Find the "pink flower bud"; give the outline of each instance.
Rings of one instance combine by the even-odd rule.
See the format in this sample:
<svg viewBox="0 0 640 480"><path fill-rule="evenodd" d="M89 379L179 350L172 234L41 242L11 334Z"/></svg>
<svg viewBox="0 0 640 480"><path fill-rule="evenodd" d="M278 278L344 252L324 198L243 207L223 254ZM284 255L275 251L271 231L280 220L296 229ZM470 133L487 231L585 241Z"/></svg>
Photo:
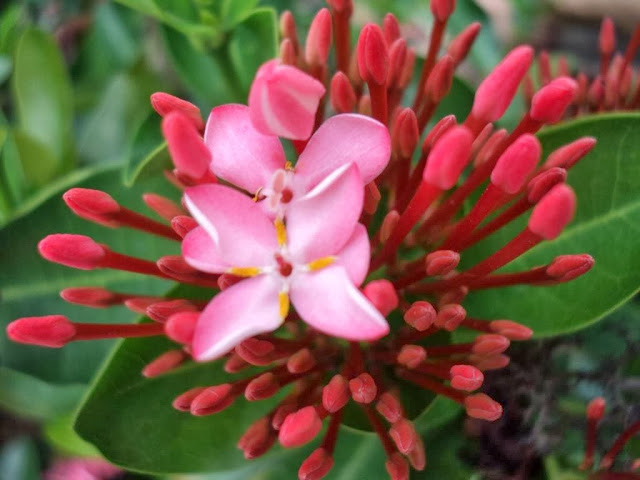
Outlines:
<svg viewBox="0 0 640 480"><path fill-rule="evenodd" d="M549 169L555 167L569 169L574 166L577 162L588 154L595 147L597 140L593 137L583 137L553 151L548 157L544 165L544 168Z"/></svg>
<svg viewBox="0 0 640 480"><path fill-rule="evenodd" d="M416 61L416 56L415 52L412 48L408 47L406 53L404 65L397 79L396 87L400 89L404 89L408 86L411 81Z"/></svg>
<svg viewBox="0 0 640 480"><path fill-rule="evenodd" d="M384 245L389 238L396 226L400 217L400 215L397 210L391 210L384 218L380 230L380 240Z"/></svg>
<svg viewBox="0 0 640 480"><path fill-rule="evenodd" d="M296 52L295 47L293 43L290 38L284 38L280 44L279 57L283 65L291 65L295 66L297 62Z"/></svg>
<svg viewBox="0 0 640 480"><path fill-rule="evenodd" d="M313 451L312 454L303 461L298 472L298 476L299 480L320 480L326 476L332 468L334 464L334 461L332 457L325 449L321 447Z"/></svg>
<svg viewBox="0 0 640 480"><path fill-rule="evenodd" d="M542 147L536 137L530 134L526 134L517 138L515 142L508 147L498 160L491 174L491 182L507 194L515 194L522 188L540 160Z"/></svg>
<svg viewBox="0 0 640 480"><path fill-rule="evenodd" d="M290 373L297 374L303 373L308 371L314 367L317 363L316 359L308 348L304 348L291 355L287 361L287 368Z"/></svg>
<svg viewBox="0 0 640 480"><path fill-rule="evenodd" d="M280 386L275 375L271 372L267 372L248 382L250 383L245 387L245 398L249 401L256 401L266 399L277 393L280 388Z"/></svg>
<svg viewBox="0 0 640 480"><path fill-rule="evenodd" d="M552 81L537 92L533 97L530 112L531 117L535 120L546 123L554 123L560 120L564 114L566 109L574 100L578 90L578 83L569 77L561 77Z"/></svg>
<svg viewBox="0 0 640 480"><path fill-rule="evenodd" d="M162 127L163 134L167 142L168 149L174 164L178 171L187 176L196 180L202 178L209 170L212 159L211 153L205 144L203 138L188 117L180 111L170 113L163 118Z"/></svg>
<svg viewBox="0 0 640 480"><path fill-rule="evenodd" d="M342 375L336 374L322 390L322 403L324 408L330 413L334 413L344 407L347 403L350 397L349 390L349 385L346 379Z"/></svg>
<svg viewBox="0 0 640 480"><path fill-rule="evenodd" d="M458 265L460 261L460 254L451 250L436 250L427 255L425 262L425 267L427 275L432 276L439 276L446 275L454 270Z"/></svg>
<svg viewBox="0 0 640 480"><path fill-rule="evenodd" d="M451 386L457 390L468 391L473 391L478 389L482 385L484 378L483 373L476 367L469 365L454 365L450 370L451 382Z"/></svg>
<svg viewBox="0 0 640 480"><path fill-rule="evenodd" d="M185 412L189 412L194 399L198 397L207 387L196 387L185 392L180 395L173 400L172 406L177 410Z"/></svg>
<svg viewBox="0 0 640 480"><path fill-rule="evenodd" d="M434 66L427 80L425 87L425 94L434 103L438 103L448 94L453 82L453 76L455 68L455 64L453 58L448 55L444 55Z"/></svg>
<svg viewBox="0 0 640 480"><path fill-rule="evenodd" d="M423 143L423 150L433 147L443 135L453 128L456 124L456 119L454 115L449 115L444 117L434 125L425 138L425 140Z"/></svg>
<svg viewBox="0 0 640 480"><path fill-rule="evenodd" d="M563 168L554 167L539 174L532 179L527 186L527 199L530 203L535 204L555 186L564 182L567 177L567 171Z"/></svg>
<svg viewBox="0 0 640 480"><path fill-rule="evenodd" d="M434 16L437 20L441 22L445 22L453 12L455 10L456 0L431 0L430 5L431 11Z"/></svg>
<svg viewBox="0 0 640 480"><path fill-rule="evenodd" d="M330 98L333 109L338 113L349 113L353 111L357 100L356 95L348 78L343 72L339 71L332 77L330 88Z"/></svg>
<svg viewBox="0 0 640 480"><path fill-rule="evenodd" d="M574 192L570 187L565 184L560 184L553 187L540 201L534 208L528 223L529 230L544 239L551 240L557 237L571 220L574 214L576 206L576 197Z"/></svg>
<svg viewBox="0 0 640 480"><path fill-rule="evenodd" d="M434 146L428 158L426 166L423 174L423 180L443 190L447 190L453 187L456 183L462 171L468 163L470 158L473 139L473 134L465 127L461 126L457 126L452 128L443 135Z"/></svg>
<svg viewBox="0 0 640 480"><path fill-rule="evenodd" d="M452 331L458 328L458 327L466 317L466 311L460 304L448 304L440 308L435 321L435 325L440 328L444 328L448 331Z"/></svg>
<svg viewBox="0 0 640 480"><path fill-rule="evenodd" d="M228 359L224 365L224 371L228 373L237 373L249 367L251 365L241 358L238 354L234 352L235 353L231 353Z"/></svg>
<svg viewBox="0 0 640 480"><path fill-rule="evenodd" d="M144 367L142 371L142 375L147 378L150 378L158 376L173 370L182 364L187 357L185 353L181 350L171 350L162 354Z"/></svg>
<svg viewBox="0 0 640 480"><path fill-rule="evenodd" d="M95 308L104 308L116 304L121 303L122 297L103 288L97 287L78 287L74 288L68 288L61 291L60 296L66 301L70 303L87 306Z"/></svg>
<svg viewBox="0 0 640 480"><path fill-rule="evenodd" d="M520 341L529 340L533 334L533 330L521 324L508 320L495 320L490 322L490 327L492 331L509 339L510 340Z"/></svg>
<svg viewBox="0 0 640 480"><path fill-rule="evenodd" d="M183 238L192 230L198 226L198 223L191 217L184 215L180 215L172 218L171 225L173 229L179 236Z"/></svg>
<svg viewBox="0 0 640 480"><path fill-rule="evenodd" d="M546 273L551 276L560 279L564 281L568 281L578 277L590 271L594 265L595 261L592 256L585 254L581 254L579 255L564 255L556 257L546 269Z"/></svg>
<svg viewBox="0 0 640 480"><path fill-rule="evenodd" d="M508 338L504 336L496 334L483 334L476 337L472 351L474 354L490 356L500 354L507 350L510 344L510 342Z"/></svg>
<svg viewBox="0 0 640 480"><path fill-rule="evenodd" d="M400 25L395 15L391 13L387 13L384 17L382 27L383 33L387 46L389 47L397 40L401 37Z"/></svg>
<svg viewBox="0 0 640 480"><path fill-rule="evenodd" d="M142 198L145 204L157 214L157 215L170 222L175 216L184 216L185 212L183 209L171 200L163 196L151 193L145 193Z"/></svg>
<svg viewBox="0 0 640 480"><path fill-rule="evenodd" d="M376 308L381 312L383 316L386 316L398 306L398 296L392 283L384 278L379 280L375 280L367 284L363 289L363 293Z"/></svg>
<svg viewBox="0 0 640 480"><path fill-rule="evenodd" d="M501 369L509 365L511 359L507 356L502 354L496 354L494 355L485 356L483 355L474 355L470 356L470 359L473 363L479 370L484 371L496 370Z"/></svg>
<svg viewBox="0 0 640 480"><path fill-rule="evenodd" d="M405 322L419 331L424 331L430 327L435 321L437 315L435 309L429 302L423 301L415 301L412 305L406 312L404 315Z"/></svg>
<svg viewBox="0 0 640 480"><path fill-rule="evenodd" d="M426 360L427 356L427 352L423 347L416 345L404 345L401 349L397 357L397 362L402 365L412 369L416 367Z"/></svg>
<svg viewBox="0 0 640 480"><path fill-rule="evenodd" d="M405 158L411 158L418 142L420 135L416 116L413 110L409 108L405 108L396 116L392 132L392 138L393 148L395 152Z"/></svg>
<svg viewBox="0 0 640 480"><path fill-rule="evenodd" d="M166 335L175 342L183 344L191 344L199 316L198 312L187 312L174 313L167 321L164 326Z"/></svg>
<svg viewBox="0 0 640 480"><path fill-rule="evenodd" d="M405 418L401 418L390 427L389 434L400 452L407 455L414 449L418 442L418 435L412 422L411 422Z"/></svg>
<svg viewBox="0 0 640 480"><path fill-rule="evenodd" d="M305 60L308 65L313 66L320 66L326 64L329 54L332 38L332 19L328 8L323 8L315 16L311 23L305 46Z"/></svg>
<svg viewBox="0 0 640 480"><path fill-rule="evenodd" d="M76 328L65 316L59 315L51 315L39 317L27 317L16 320L10 323L6 329L8 337L15 342L53 348L59 348L65 346L76 334Z"/></svg>
<svg viewBox="0 0 640 480"><path fill-rule="evenodd" d="M118 226L117 222L109 221L109 217L119 212L121 207L109 194L98 190L79 188L73 188L63 194L63 199L69 208L77 215L82 218L109 226Z"/></svg>
<svg viewBox="0 0 640 480"><path fill-rule="evenodd" d="M147 307L146 312L149 317L155 321L162 323L167 322L170 317L176 313L183 312L193 312L198 309L190 302L182 299L163 301L155 303Z"/></svg>
<svg viewBox="0 0 640 480"><path fill-rule="evenodd" d="M193 399L190 405L190 411L193 416L201 416L213 414L222 411L231 405L235 399L235 395L232 394L232 385L227 383L209 387L206 388Z"/></svg>
<svg viewBox="0 0 640 480"><path fill-rule="evenodd" d="M275 430L279 430L284 422L284 421L289 414L294 413L297 409L295 402L286 402L286 401L279 406L278 406L273 416L271 425Z"/></svg>
<svg viewBox="0 0 640 480"><path fill-rule="evenodd" d="M412 451L408 454L408 458L412 468L418 471L423 471L426 466L426 454L424 444L422 438L418 436L416 444Z"/></svg>
<svg viewBox="0 0 640 480"><path fill-rule="evenodd" d="M606 407L606 402L604 398L600 397L596 397L590 401L586 409L586 415L589 420L598 421L602 419L604 415Z"/></svg>
<svg viewBox="0 0 640 480"><path fill-rule="evenodd" d="M527 46L520 46L511 51L494 69L485 79L477 89L472 110L473 116L487 123L496 121L503 115L514 97L521 82L529 69L533 59L534 53L532 48Z"/></svg>
<svg viewBox="0 0 640 480"><path fill-rule="evenodd" d="M491 136L485 143L478 151L475 157L474 162L474 166L478 166L484 163L494 156L495 152L502 146L502 143L509 135L506 129L501 129L494 132Z"/></svg>
<svg viewBox="0 0 640 480"><path fill-rule="evenodd" d="M599 38L599 44L600 50L604 55L610 56L614 52L616 43L615 30L615 26L613 21L610 17L606 17L602 20L600 33Z"/></svg>
<svg viewBox="0 0 640 480"><path fill-rule="evenodd" d="M452 57L456 65L462 62L467 56L477 36L482 28L482 24L479 22L474 22L468 26L451 41L446 53Z"/></svg>
<svg viewBox="0 0 640 480"><path fill-rule="evenodd" d="M389 67L387 81L387 85L396 85L398 80L403 72L406 60L407 52L407 45L405 39L399 38L389 46Z"/></svg>
<svg viewBox="0 0 640 480"><path fill-rule="evenodd" d="M376 409L388 422L393 423L397 422L403 415L401 403L396 396L388 392L384 392L379 398L376 404Z"/></svg>
<svg viewBox="0 0 640 480"><path fill-rule="evenodd" d="M311 441L319 433L322 428L322 422L314 406L307 406L287 416L282 425L279 431L279 439L281 444L287 448L299 447Z"/></svg>
<svg viewBox="0 0 640 480"><path fill-rule="evenodd" d="M249 109L251 119L256 129L267 135L274 135L295 140L303 140L308 138L312 132L316 113L320 100L325 92L325 88L319 81L295 67L288 65L282 65L279 60L271 60L260 67L253 82L249 96Z"/></svg>
<svg viewBox="0 0 640 480"><path fill-rule="evenodd" d="M395 452L389 457L385 463L385 467L390 478L390 480L409 480L409 467L405 459L399 452Z"/></svg>
<svg viewBox="0 0 640 480"><path fill-rule="evenodd" d="M339 13L346 13L350 14L353 9L353 0L327 0L327 4L335 11Z"/></svg>
<svg viewBox="0 0 640 480"><path fill-rule="evenodd" d="M389 62L389 58L387 48L382 31L378 25L369 23L365 25L361 31L357 46L357 56L358 68L360 75L365 82L380 85L384 85L388 76Z"/></svg>
<svg viewBox="0 0 640 480"><path fill-rule="evenodd" d="M470 417L490 421L494 421L500 418L503 412L502 406L484 393L480 393L472 395L465 398L464 403L467 413Z"/></svg>
<svg viewBox="0 0 640 480"><path fill-rule="evenodd" d="M247 460L256 458L266 453L275 441L276 437L269 424L268 418L264 417L258 420L251 425L242 436L238 442L237 447L243 451L244 456Z"/></svg>
<svg viewBox="0 0 640 480"><path fill-rule="evenodd" d="M349 387L353 399L358 403L367 404L371 403L376 398L377 392L377 387L373 378L367 373L363 373L349 381Z"/></svg>
<svg viewBox="0 0 640 480"><path fill-rule="evenodd" d="M91 270L100 267L106 255L106 249L87 236L70 234L54 234L49 235L39 242L38 249L41 255L46 259L52 262L58 263L66 266L83 270Z"/></svg>
<svg viewBox="0 0 640 480"><path fill-rule="evenodd" d="M150 98L152 106L157 113L163 117L164 117L173 112L179 112L186 116L199 131L204 130L204 123L202 119L200 109L192 103L163 92L155 92Z"/></svg>

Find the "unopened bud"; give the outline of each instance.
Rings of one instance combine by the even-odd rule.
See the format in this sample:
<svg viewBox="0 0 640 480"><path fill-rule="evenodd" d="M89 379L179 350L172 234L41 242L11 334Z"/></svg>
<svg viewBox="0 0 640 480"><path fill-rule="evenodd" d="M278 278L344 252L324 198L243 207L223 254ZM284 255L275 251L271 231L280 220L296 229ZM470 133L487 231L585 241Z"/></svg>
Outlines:
<svg viewBox="0 0 640 480"><path fill-rule="evenodd" d="M435 309L429 302L423 301L415 301L412 305L404 314L404 319L406 323L410 325L418 331L425 331L434 323L437 315Z"/></svg>
<svg viewBox="0 0 640 480"><path fill-rule="evenodd" d="M464 403L467 413L470 417L490 421L494 421L500 418L503 412L502 406L484 393L480 393L472 395L465 398Z"/></svg>
<svg viewBox="0 0 640 480"><path fill-rule="evenodd" d="M560 184L553 187L540 201L534 208L528 223L529 230L544 239L551 240L557 237L571 220L574 214L576 206L576 197L574 192L570 187L565 184Z"/></svg>
<svg viewBox="0 0 640 480"><path fill-rule="evenodd" d="M308 65L314 66L318 66L326 64L328 57L332 39L332 20L330 12L327 8L323 8L315 16L311 23L305 46L305 60Z"/></svg>
<svg viewBox="0 0 640 480"><path fill-rule="evenodd" d="M435 325L448 331L452 331L458 328L459 325L463 322L466 317L466 311L460 304L448 304L440 308L435 321Z"/></svg>
<svg viewBox="0 0 640 480"><path fill-rule="evenodd" d="M352 397L357 403L368 404L374 400L377 394L377 387L375 382L369 373L363 373L349 381L349 387Z"/></svg>
<svg viewBox="0 0 640 480"><path fill-rule="evenodd" d="M357 100L356 95L348 78L341 70L332 77L330 88L330 98L333 109L338 113L349 113L353 111Z"/></svg>
<svg viewBox="0 0 640 480"><path fill-rule="evenodd" d="M425 95L434 103L439 103L449 92L451 88L453 80L453 76L455 68L455 64L453 58L448 55L444 55L434 66L427 80L425 87Z"/></svg>
<svg viewBox="0 0 640 480"><path fill-rule="evenodd" d="M361 78L367 83L371 83L377 85L384 85L388 76L389 62L389 58L387 48L382 31L378 25L369 23L362 28L357 46L357 56L358 68Z"/></svg>
<svg viewBox="0 0 640 480"><path fill-rule="evenodd" d="M395 289L392 283L384 278L380 280L375 280L367 284L363 289L363 293L367 298L380 312L383 316L387 316L392 311L397 308L399 300Z"/></svg>
<svg viewBox="0 0 640 480"><path fill-rule="evenodd" d="M547 169L557 167L568 169L574 166L577 162L588 154L595 147L597 140L593 137L583 137L559 148L553 151L548 157L543 167Z"/></svg>
<svg viewBox="0 0 640 480"><path fill-rule="evenodd" d="M476 390L481 387L484 380L484 374L476 367L469 365L454 365L450 370L451 382L451 386L457 390L470 391Z"/></svg>
<svg viewBox="0 0 640 480"><path fill-rule="evenodd" d="M578 277L589 271L594 265L595 261L592 256L585 254L581 254L579 255L565 255L556 257L546 269L547 274L553 277L568 281Z"/></svg>
<svg viewBox="0 0 640 480"><path fill-rule="evenodd" d="M192 415L201 416L217 413L225 409L233 403L235 399L235 395L232 394L232 385L227 383L224 384L208 387L201 391L192 401L190 405L190 411Z"/></svg>
<svg viewBox="0 0 640 480"><path fill-rule="evenodd" d="M470 158L473 139L473 135L466 127L460 126L456 126L447 131L438 141L434 146L428 158L426 166L422 176L424 181L443 190L447 190L451 188L456 184L461 173L467 164Z"/></svg>
<svg viewBox="0 0 640 480"><path fill-rule="evenodd" d="M157 113L163 117L168 115L173 112L180 112L188 118L198 130L204 130L204 125L199 108L193 104L169 94L162 92L155 92L150 98L152 106Z"/></svg>
<svg viewBox="0 0 640 480"><path fill-rule="evenodd" d="M425 260L425 267L427 275L432 276L441 276L446 275L453 271L458 265L460 261L460 254L451 250L439 250L429 253Z"/></svg>
<svg viewBox="0 0 640 480"><path fill-rule="evenodd" d="M49 235L39 242L38 249L41 255L46 259L52 262L58 263L66 266L83 270L91 270L100 267L102 262L106 256L107 250L89 237L83 235L67 234L53 234Z"/></svg>
<svg viewBox="0 0 640 480"><path fill-rule="evenodd" d="M521 136L505 150L498 160L491 174L491 182L507 194L515 194L522 188L540 160L542 148L540 143L534 135L526 134Z"/></svg>
<svg viewBox="0 0 640 480"><path fill-rule="evenodd" d="M411 158L421 135L418 129L418 124L416 116L413 110L409 108L404 108L396 117L392 133L392 138L393 150L402 157L407 158Z"/></svg>
<svg viewBox="0 0 640 480"><path fill-rule="evenodd" d="M507 350L510 344L509 339L504 336L497 334L483 334L476 337L472 351L473 353L486 356L500 354Z"/></svg>
<svg viewBox="0 0 640 480"><path fill-rule="evenodd" d="M389 433L400 452L407 455L414 449L418 442L418 435L412 422L411 422L405 418L401 418L391 426Z"/></svg>
<svg viewBox="0 0 640 480"><path fill-rule="evenodd" d="M531 118L540 122L547 123L554 123L560 120L564 114L567 108L574 100L578 90L578 85L576 81L568 77L560 77L552 81L537 92L533 97L530 112Z"/></svg>
<svg viewBox="0 0 640 480"><path fill-rule="evenodd" d="M301 446L311 441L319 433L322 428L322 422L314 406L307 406L287 416L284 421L279 431L279 439L281 444L287 448L291 448Z"/></svg>
<svg viewBox="0 0 640 480"><path fill-rule="evenodd" d="M318 448L312 452L312 454L303 461L298 472L298 476L299 480L320 480L326 476L334 465L334 461L331 455L323 448Z"/></svg>
<svg viewBox="0 0 640 480"><path fill-rule="evenodd" d="M15 342L53 348L58 348L62 347L72 340L76 333L76 329L72 322L69 321L67 317L60 315L49 315L40 317L29 317L21 318L10 323L6 329L8 337Z"/></svg>
<svg viewBox="0 0 640 480"><path fill-rule="evenodd" d="M538 202L555 186L564 182L567 177L567 171L563 168L553 167L538 174L527 184L527 199L529 203L534 204Z"/></svg>
<svg viewBox="0 0 640 480"><path fill-rule="evenodd" d="M164 353L145 366L141 373L145 377L150 378L161 375L175 369L183 363L188 356L181 350L171 350Z"/></svg>
<svg viewBox="0 0 640 480"><path fill-rule="evenodd" d="M427 352L423 347L416 345L404 345L401 349L397 357L397 361L398 363L411 369L416 367L426 360L427 356Z"/></svg>
<svg viewBox="0 0 640 480"><path fill-rule="evenodd" d="M324 408L330 413L334 413L344 407L347 403L350 397L348 381L341 375L337 374L330 381L322 390L322 403Z"/></svg>

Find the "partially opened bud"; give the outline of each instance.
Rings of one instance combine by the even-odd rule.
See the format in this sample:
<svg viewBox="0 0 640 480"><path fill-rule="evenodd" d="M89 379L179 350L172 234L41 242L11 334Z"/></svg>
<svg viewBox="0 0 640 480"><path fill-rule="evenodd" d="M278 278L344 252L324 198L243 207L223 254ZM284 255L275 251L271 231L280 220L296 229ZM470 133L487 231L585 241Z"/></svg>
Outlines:
<svg viewBox="0 0 640 480"><path fill-rule="evenodd" d="M186 116L198 130L204 130L204 124L200 110L197 106L189 102L169 94L162 92L155 92L150 98L152 106L157 113L163 117L164 117L173 112L179 112Z"/></svg>
<svg viewBox="0 0 640 480"><path fill-rule="evenodd" d="M394 395L388 392L383 392L380 396L376 404L376 410L390 423L396 423L403 415L402 406L398 398Z"/></svg>
<svg viewBox="0 0 640 480"><path fill-rule="evenodd" d="M472 391L476 390L482 386L484 376L478 368L470 365L455 365L450 369L451 381L451 386L456 389L466 391Z"/></svg>
<svg viewBox="0 0 640 480"><path fill-rule="evenodd" d="M412 305L404 314L404 321L419 331L424 331L430 327L435 322L437 314L431 303L424 301L415 301Z"/></svg>
<svg viewBox="0 0 640 480"><path fill-rule="evenodd" d="M418 435L412 422L411 422L405 418L400 419L394 423L389 431L389 434L400 452L407 455L414 449L418 442Z"/></svg>
<svg viewBox="0 0 640 480"><path fill-rule="evenodd" d="M500 354L507 350L510 344L510 342L508 338L502 335L494 334L484 334L478 336L474 341L474 345L472 349L472 352L479 355L485 355L487 356Z"/></svg>
<svg viewBox="0 0 640 480"><path fill-rule="evenodd" d="M503 412L502 406L484 393L479 393L466 397L464 403L467 413L470 417L490 421L494 421L500 418Z"/></svg>
<svg viewBox="0 0 640 480"><path fill-rule="evenodd" d="M450 250L438 250L428 254L425 260L425 267L427 275L432 276L440 275L438 276L446 275L454 270L458 265L460 261L460 253Z"/></svg>
<svg viewBox="0 0 640 480"><path fill-rule="evenodd" d="M7 334L10 339L16 342L53 348L59 348L64 346L76 335L76 330L73 324L65 316L59 315L51 315L39 317L27 317L16 320L10 323L7 327Z"/></svg>
<svg viewBox="0 0 640 480"><path fill-rule="evenodd" d="M527 199L529 203L534 204L538 202L555 186L564 182L567 177L567 171L563 168L554 167L544 171L533 178L527 186Z"/></svg>
<svg viewBox="0 0 640 480"><path fill-rule="evenodd" d="M353 400L359 403L366 404L371 403L375 398L377 394L377 385L369 373L363 373L349 381L349 387Z"/></svg>
<svg viewBox="0 0 640 480"><path fill-rule="evenodd" d="M295 67L281 64L279 60L271 60L260 67L252 84L249 96L249 106L250 116L255 128L267 135L274 135L290 139L299 140L307 139L312 133L316 112L321 98L325 92L325 88L319 81Z"/></svg>
<svg viewBox="0 0 640 480"><path fill-rule="evenodd" d="M574 214L576 206L576 198L575 194L571 188L565 184L559 184L552 188L539 202L534 209L528 223L528 228L534 233L547 240L551 240L557 237L571 220Z"/></svg>
<svg viewBox="0 0 640 480"><path fill-rule="evenodd" d="M243 435L238 442L237 447L243 451L245 459L249 460L259 457L268 451L275 442L276 437L269 423L268 418L263 417L252 424Z"/></svg>
<svg viewBox="0 0 640 480"><path fill-rule="evenodd" d="M83 235L65 234L55 234L49 235L39 242L38 249L41 255L46 259L52 262L58 263L66 266L83 270L91 270L99 267L106 256L106 249L89 237Z"/></svg>
<svg viewBox="0 0 640 480"><path fill-rule="evenodd" d="M249 401L256 401L265 399L271 397L279 390L280 386L274 374L270 372L267 372L250 381L245 390L245 398Z"/></svg>
<svg viewBox="0 0 640 480"><path fill-rule="evenodd" d="M180 112L172 112L163 118L162 129L173 162L178 171L196 180L202 178L209 170L212 159L211 153L205 144L203 138L188 117L184 114Z"/></svg>
<svg viewBox="0 0 640 480"><path fill-rule="evenodd" d="M460 304L447 304L440 308L436 317L435 324L437 327L452 331L456 330L466 317L466 311Z"/></svg>
<svg viewBox="0 0 640 480"><path fill-rule="evenodd" d="M587 254L581 254L579 255L564 255L556 257L546 269L546 273L553 277L568 281L578 277L589 271L594 265L595 261L593 257Z"/></svg>
<svg viewBox="0 0 640 480"><path fill-rule="evenodd" d="M200 416L213 414L224 410L234 402L235 397L232 393L232 385L227 383L224 384L208 387L201 391L192 401L190 405L190 411L193 416Z"/></svg>

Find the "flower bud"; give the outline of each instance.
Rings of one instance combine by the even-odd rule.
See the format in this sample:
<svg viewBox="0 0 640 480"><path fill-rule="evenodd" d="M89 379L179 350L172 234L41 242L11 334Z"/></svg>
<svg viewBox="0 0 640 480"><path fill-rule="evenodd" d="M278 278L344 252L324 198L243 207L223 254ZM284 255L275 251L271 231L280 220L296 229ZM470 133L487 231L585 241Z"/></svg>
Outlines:
<svg viewBox="0 0 640 480"><path fill-rule="evenodd" d="M53 348L59 348L65 346L76 334L76 329L72 322L69 321L67 317L60 315L51 315L39 317L27 317L16 320L10 323L6 329L8 337L15 342Z"/></svg>

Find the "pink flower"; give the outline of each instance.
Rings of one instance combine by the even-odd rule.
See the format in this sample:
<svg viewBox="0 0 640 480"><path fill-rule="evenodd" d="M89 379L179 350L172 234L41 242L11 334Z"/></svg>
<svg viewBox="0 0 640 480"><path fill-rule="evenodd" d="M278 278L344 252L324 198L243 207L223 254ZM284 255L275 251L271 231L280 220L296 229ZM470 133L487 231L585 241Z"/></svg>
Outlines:
<svg viewBox="0 0 640 480"><path fill-rule="evenodd" d="M298 160L294 168L287 164L283 148L277 136L262 134L254 125L251 119L250 108L242 105L230 104L213 108L207 123L204 139L213 156L211 171L220 178L264 199L268 211L283 217L286 205L295 203L336 169L350 163L357 164L363 183L368 183L378 176L386 166L390 157L390 137L386 127L372 118L355 114L345 114L332 117L325 121L311 138Z"/></svg>
<svg viewBox="0 0 640 480"><path fill-rule="evenodd" d="M290 301L304 321L321 332L350 340L375 340L387 334L389 327L384 318L356 287L362 283L369 268L370 247L365 227L357 223L363 206L363 185L356 164L346 164L336 170L288 207L286 221L270 219L258 204L239 192L221 185L201 185L185 190L185 203L199 225L185 237L182 247L185 260L197 270L213 273L225 273L247 278L217 294L203 312L198 322L193 339L193 358L201 361L217 358L248 338L277 329L288 315Z"/></svg>
<svg viewBox="0 0 640 480"><path fill-rule="evenodd" d="M58 460L44 473L43 480L107 480L115 477L123 473L119 468L99 458L67 458Z"/></svg>
<svg viewBox="0 0 640 480"><path fill-rule="evenodd" d="M297 140L305 140L311 135L314 126L316 113L320 100L325 93L325 89L321 82L295 67L282 64L280 60L275 59L265 63L260 67L252 84L248 102L251 119L257 130L262 133Z"/></svg>

